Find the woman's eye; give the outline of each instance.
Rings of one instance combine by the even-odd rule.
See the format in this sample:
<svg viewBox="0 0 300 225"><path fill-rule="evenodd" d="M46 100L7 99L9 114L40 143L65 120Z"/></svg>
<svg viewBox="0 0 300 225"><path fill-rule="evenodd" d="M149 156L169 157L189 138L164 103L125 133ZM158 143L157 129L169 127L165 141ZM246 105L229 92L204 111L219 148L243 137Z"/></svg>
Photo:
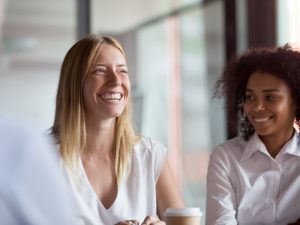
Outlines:
<svg viewBox="0 0 300 225"><path fill-rule="evenodd" d="M123 74L127 74L128 72L126 68L120 68L118 71L118 72Z"/></svg>
<svg viewBox="0 0 300 225"><path fill-rule="evenodd" d="M101 73L105 73L105 69L101 68L95 68L97 69L93 69L95 70L92 72L97 74L98 72L98 74Z"/></svg>
<svg viewBox="0 0 300 225"><path fill-rule="evenodd" d="M266 96L266 100L271 101L278 99L277 98L277 96L276 96L268 95L270 96Z"/></svg>
<svg viewBox="0 0 300 225"><path fill-rule="evenodd" d="M248 101L253 100L255 98L251 95L245 95L245 100Z"/></svg>

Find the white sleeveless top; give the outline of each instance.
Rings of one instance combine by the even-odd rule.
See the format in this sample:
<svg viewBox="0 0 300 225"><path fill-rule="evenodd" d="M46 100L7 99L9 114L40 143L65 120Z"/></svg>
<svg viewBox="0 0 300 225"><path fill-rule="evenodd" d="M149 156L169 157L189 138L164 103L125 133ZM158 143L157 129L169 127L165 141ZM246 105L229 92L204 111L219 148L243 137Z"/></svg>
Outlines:
<svg viewBox="0 0 300 225"><path fill-rule="evenodd" d="M156 188L156 184L163 165L165 160L167 151L165 147L159 143L149 138L142 138L140 142L134 146L131 160L128 172L121 181L118 190L117 196L110 208L106 209L102 204L92 187L85 172L85 171L80 159L79 171L80 175L80 181L78 182L71 181L72 185L72 191L76 199L81 211L79 216L88 224L94 225L95 224L112 225L121 221L134 219L142 223L146 216L157 216Z"/></svg>

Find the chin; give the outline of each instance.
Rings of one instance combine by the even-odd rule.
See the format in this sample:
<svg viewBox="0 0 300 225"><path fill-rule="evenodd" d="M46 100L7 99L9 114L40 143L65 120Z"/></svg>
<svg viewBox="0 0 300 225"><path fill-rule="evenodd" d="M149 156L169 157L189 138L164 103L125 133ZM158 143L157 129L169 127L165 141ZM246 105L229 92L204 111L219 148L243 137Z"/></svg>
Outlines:
<svg viewBox="0 0 300 225"><path fill-rule="evenodd" d="M123 107L122 109L107 110L105 113L107 117L116 118L121 116L124 111Z"/></svg>
<svg viewBox="0 0 300 225"><path fill-rule="evenodd" d="M269 131L256 131L257 135L262 137L266 137L270 136L271 138L275 133L276 135L276 133Z"/></svg>
<svg viewBox="0 0 300 225"><path fill-rule="evenodd" d="M110 116L114 118L117 118L121 116L123 112L124 111L120 112L116 112L111 114Z"/></svg>
<svg viewBox="0 0 300 225"><path fill-rule="evenodd" d="M269 130L265 129L266 130L260 129L255 129L255 133L256 131L257 135L262 136L267 136L271 134L271 132Z"/></svg>

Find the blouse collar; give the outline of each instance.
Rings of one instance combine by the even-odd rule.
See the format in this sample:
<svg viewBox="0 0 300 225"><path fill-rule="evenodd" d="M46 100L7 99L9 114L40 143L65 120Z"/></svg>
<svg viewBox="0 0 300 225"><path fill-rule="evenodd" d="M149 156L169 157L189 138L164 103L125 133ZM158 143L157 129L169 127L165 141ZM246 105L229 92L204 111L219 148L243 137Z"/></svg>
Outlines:
<svg viewBox="0 0 300 225"><path fill-rule="evenodd" d="M256 151L259 151L269 156L270 156L269 152L267 151L266 147L257 134L258 133L254 133L251 137L247 143L244 151L241 157L241 161L246 160L252 156ZM294 155L300 157L300 138L299 134L295 131L293 136L282 148L278 154L279 155L285 154L289 154Z"/></svg>

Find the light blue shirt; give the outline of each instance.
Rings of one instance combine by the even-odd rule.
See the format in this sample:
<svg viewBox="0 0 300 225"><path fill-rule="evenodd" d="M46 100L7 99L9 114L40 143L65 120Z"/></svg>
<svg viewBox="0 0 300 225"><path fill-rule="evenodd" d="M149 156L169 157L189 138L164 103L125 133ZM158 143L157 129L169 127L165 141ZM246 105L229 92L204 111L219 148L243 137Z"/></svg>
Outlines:
<svg viewBox="0 0 300 225"><path fill-rule="evenodd" d="M32 129L27 125L14 122L6 119L0 118L0 217L0 224L7 225L57 225L84 224L76 216L73 200L67 191L69 189L63 177L62 168L59 164L57 152L50 147L51 143L43 135Z"/></svg>

